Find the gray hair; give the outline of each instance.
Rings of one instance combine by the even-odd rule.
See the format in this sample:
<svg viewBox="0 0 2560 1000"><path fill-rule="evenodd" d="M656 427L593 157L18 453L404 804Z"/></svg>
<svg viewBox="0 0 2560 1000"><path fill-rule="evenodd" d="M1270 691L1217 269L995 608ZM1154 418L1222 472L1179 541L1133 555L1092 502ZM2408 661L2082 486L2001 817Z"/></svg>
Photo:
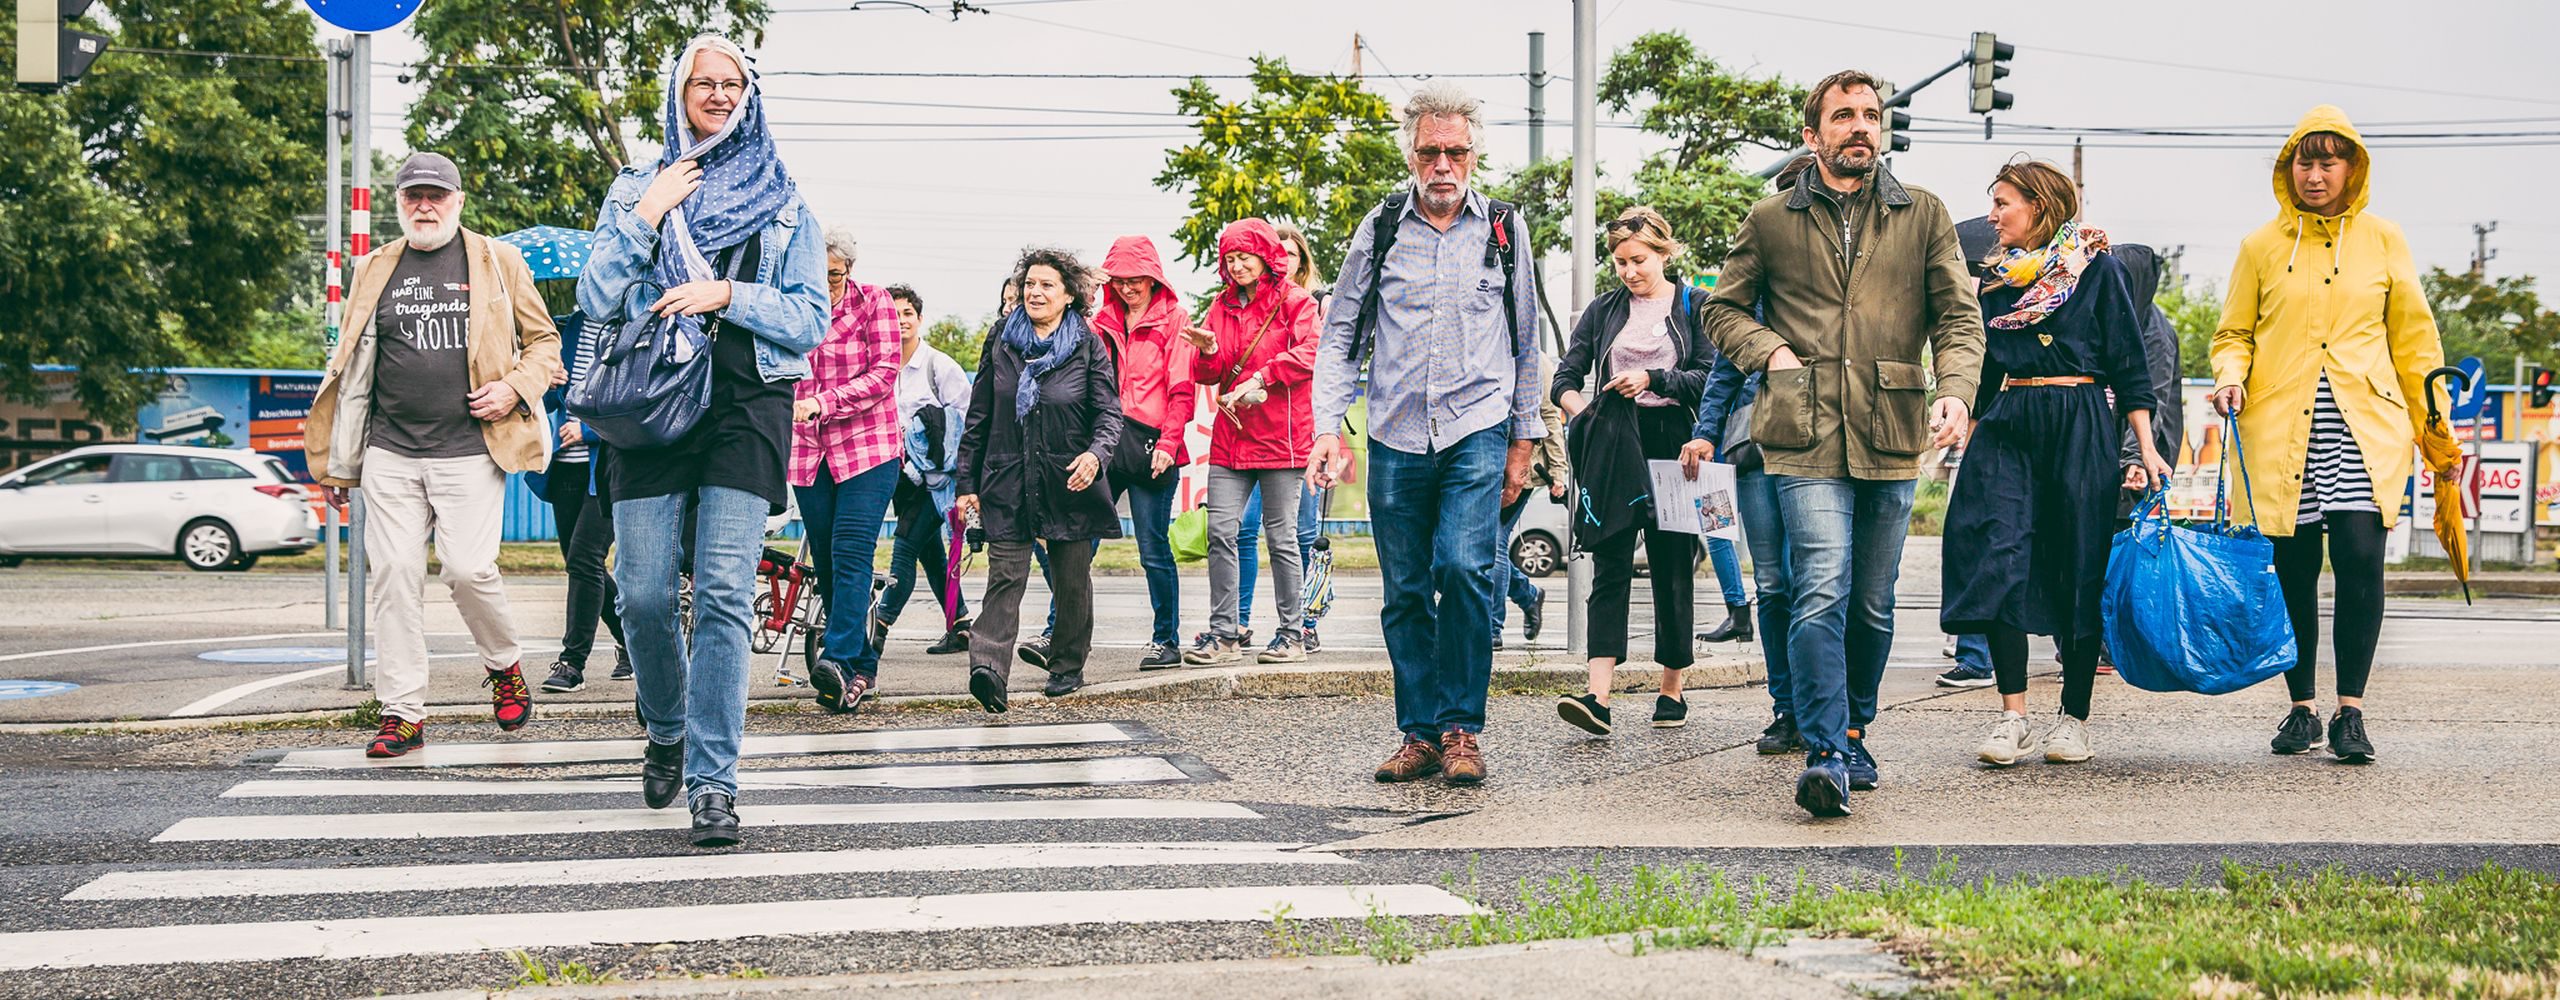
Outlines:
<svg viewBox="0 0 2560 1000"><path fill-rule="evenodd" d="M1484 127L1480 102L1454 83L1443 81L1434 81L1413 92L1402 108L1401 137L1404 149L1409 155L1416 146L1420 124L1426 118L1463 117L1468 125L1471 145L1480 144Z"/></svg>
<svg viewBox="0 0 2560 1000"><path fill-rule="evenodd" d="M850 229L840 226L828 228L825 233L825 250L830 256L840 258L849 266L856 262L856 242Z"/></svg>

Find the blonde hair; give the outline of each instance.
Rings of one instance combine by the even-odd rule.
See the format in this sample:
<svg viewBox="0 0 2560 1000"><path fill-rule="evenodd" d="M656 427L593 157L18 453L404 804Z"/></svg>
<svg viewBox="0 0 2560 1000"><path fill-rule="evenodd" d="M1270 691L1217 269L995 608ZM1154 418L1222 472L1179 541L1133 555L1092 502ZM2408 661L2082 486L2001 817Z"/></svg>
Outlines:
<svg viewBox="0 0 2560 1000"><path fill-rule="evenodd" d="M2079 215L2079 199L2077 187L2069 177L2053 164L2040 160L2020 159L2005 165L1996 175L1994 184L2007 183L2021 193L2038 210L2035 223L2029 234L2028 250L2040 247L2051 240L2061 226Z"/></svg>
<svg viewBox="0 0 2560 1000"><path fill-rule="evenodd" d="M1297 258L1295 267L1287 279L1307 291L1314 291L1322 279L1317 273L1309 241L1303 233L1292 224L1279 223L1274 226L1278 235L1285 241L1291 244Z"/></svg>
<svg viewBox="0 0 2560 1000"><path fill-rule="evenodd" d="M1668 260L1683 255L1687 248L1673 236L1667 220L1655 209L1647 205L1635 205L1624 210L1605 228L1607 249L1613 253L1619 244L1631 240L1641 243Z"/></svg>

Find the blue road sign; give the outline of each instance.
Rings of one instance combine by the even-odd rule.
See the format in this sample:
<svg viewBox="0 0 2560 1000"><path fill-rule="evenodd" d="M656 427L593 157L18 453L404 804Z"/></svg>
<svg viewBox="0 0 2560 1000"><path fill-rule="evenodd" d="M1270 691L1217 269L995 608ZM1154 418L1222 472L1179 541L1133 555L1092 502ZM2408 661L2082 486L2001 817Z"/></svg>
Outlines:
<svg viewBox="0 0 2560 1000"><path fill-rule="evenodd" d="M2452 419L2458 421L2470 421L2479 419L2487 405L2490 395L2484 372L2484 364L2479 357L2467 357L2455 364L2467 375L2467 388L2454 393Z"/></svg>
<svg viewBox="0 0 2560 1000"><path fill-rule="evenodd" d="M424 0L307 0L308 5L316 15L329 24L353 32L377 32L396 26L415 14Z"/></svg>

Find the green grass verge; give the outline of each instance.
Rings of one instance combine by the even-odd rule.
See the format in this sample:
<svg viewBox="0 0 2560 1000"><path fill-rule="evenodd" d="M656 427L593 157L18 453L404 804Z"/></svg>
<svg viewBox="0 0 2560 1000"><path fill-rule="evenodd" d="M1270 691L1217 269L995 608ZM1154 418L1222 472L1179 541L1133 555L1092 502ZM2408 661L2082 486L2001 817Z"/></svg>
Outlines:
<svg viewBox="0 0 2560 1000"><path fill-rule="evenodd" d="M2177 886L2122 875L1959 881L1950 858L1915 876L1901 866L1874 888L1812 886L1801 874L1792 886L1734 883L1712 868L1638 866L1621 878L1603 877L1598 864L1535 885L1524 879L1508 906L1474 895L1486 912L1433 925L1380 914L1330 932L1316 932L1278 912L1268 933L1283 953L1368 954L1382 961L1407 961L1428 949L1631 933L1641 948L1719 946L1747 953L1796 933L1880 940L1905 957L1936 997L2162 997L2338 996L2519 998L2560 996L2560 885L2551 876L2488 865L2459 875L2377 878L2333 870L2263 869L2228 863ZM1455 892L1475 892L1471 878L1446 880Z"/></svg>

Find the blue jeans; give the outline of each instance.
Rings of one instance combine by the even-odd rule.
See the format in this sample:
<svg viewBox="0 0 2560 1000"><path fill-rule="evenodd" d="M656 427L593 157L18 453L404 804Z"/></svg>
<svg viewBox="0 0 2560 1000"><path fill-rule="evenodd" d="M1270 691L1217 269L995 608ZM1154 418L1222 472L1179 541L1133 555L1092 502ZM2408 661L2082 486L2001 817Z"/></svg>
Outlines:
<svg viewBox="0 0 2560 1000"><path fill-rule="evenodd" d="M1776 715L1792 716L1793 697L1788 640L1794 605L1786 532L1778 507L1775 478L1755 468L1737 475L1737 506L1752 559L1757 603L1757 636L1763 651L1769 691Z"/></svg>
<svg viewBox="0 0 2560 1000"><path fill-rule="evenodd" d="M689 799L713 790L735 795L735 774L749 685L749 629L768 501L754 494L724 487L703 487L691 495L680 494L619 501L612 506L618 549L613 573L635 673L637 708L652 743L685 743L684 777ZM692 522L693 632L689 651L678 621L678 573L689 506Z"/></svg>
<svg viewBox="0 0 2560 1000"><path fill-rule="evenodd" d="M1738 607L1749 603L1741 578L1739 559L1732 542L1723 538L1711 537L1706 540L1706 550L1720 585L1723 602L1729 607Z"/></svg>
<svg viewBox="0 0 2560 1000"><path fill-rule="evenodd" d="M1972 674L1984 677L1993 676L1994 672L1988 634L1970 633L1956 636L1956 661L1958 668Z"/></svg>
<svg viewBox="0 0 2560 1000"><path fill-rule="evenodd" d="M815 568L826 596L826 626L822 643L825 658L841 665L847 672L876 680L880 651L871 644L872 587L878 537L900 473L898 461L883 462L840 482L822 462L813 485L795 488Z"/></svg>
<svg viewBox="0 0 2560 1000"><path fill-rule="evenodd" d="M1139 553L1153 608L1152 643L1179 645L1179 576L1169 537L1177 478L1168 476L1160 480L1129 483L1124 486Z"/></svg>
<svg viewBox="0 0 2560 1000"><path fill-rule="evenodd" d="M1520 519L1528 503L1543 500L1543 491L1533 487L1524 497L1523 502L1502 518L1496 544L1495 593L1504 599L1494 601L1491 608L1493 631L1498 634L1506 626L1508 607L1513 604L1529 606L1543 600L1543 594L1513 563L1508 550Z"/></svg>
<svg viewBox="0 0 2560 1000"><path fill-rule="evenodd" d="M910 517L900 518L893 534L890 584L880 596L875 614L882 622L894 622L902 613L917 582L917 566L922 564L926 583L933 588L934 603L945 608L948 619L954 622L968 618L965 597L950 602L947 544L949 528L945 518L934 512L929 499ZM901 484L898 490L923 489L912 484Z"/></svg>
<svg viewBox="0 0 2560 1000"><path fill-rule="evenodd" d="M1844 752L1846 730L1863 729L1876 715L1878 688L1891 647L1895 585L1914 498L1915 482L1775 476L1775 489L1786 534L1795 613L1788 637L1793 703L1800 732L1810 753Z"/></svg>
<svg viewBox="0 0 2560 1000"><path fill-rule="evenodd" d="M1384 594L1382 625L1393 670L1397 728L1409 739L1435 740L1447 731L1479 732L1483 725L1491 667L1491 621L1501 492L1509 439L1507 426L1474 433L1444 449L1424 454L1403 453L1372 440L1369 450L1369 495Z"/></svg>

